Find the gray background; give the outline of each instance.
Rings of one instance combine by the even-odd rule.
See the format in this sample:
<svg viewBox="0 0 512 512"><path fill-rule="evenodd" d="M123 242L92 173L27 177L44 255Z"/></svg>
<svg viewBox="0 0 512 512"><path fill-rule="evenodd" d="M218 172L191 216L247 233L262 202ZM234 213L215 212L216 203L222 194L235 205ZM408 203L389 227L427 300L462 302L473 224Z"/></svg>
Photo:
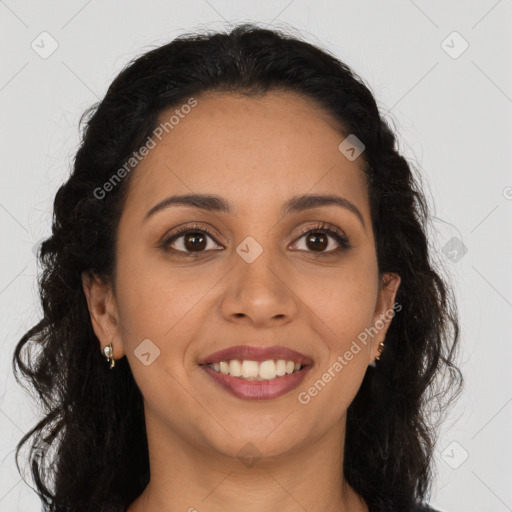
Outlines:
<svg viewBox="0 0 512 512"><path fill-rule="evenodd" d="M445 512L512 511L511 429L512 423L512 392L511 357L512 275L510 268L512 213L511 130L512 91L511 54L512 1L352 1L302 0L229 2L224 0L166 1L26 1L0 0L0 138L2 145L0 200L0 309L1 313L0 406L0 511L40 511L39 499L21 480L14 463L14 445L39 417L35 404L15 382L11 372L12 350L22 334L38 320L41 312L36 293L38 270L33 252L39 241L50 234L52 203L57 188L65 179L78 143L78 120L85 108L103 97L110 82L128 61L157 44L167 42L185 31L225 28L230 22L253 21L279 28L294 27L311 42L329 49L361 75L372 89L383 112L398 131L402 151L422 173L435 218L431 235L433 248L455 288L462 327L460 365L467 379L464 394L443 425L436 453L437 472L431 504Z"/></svg>

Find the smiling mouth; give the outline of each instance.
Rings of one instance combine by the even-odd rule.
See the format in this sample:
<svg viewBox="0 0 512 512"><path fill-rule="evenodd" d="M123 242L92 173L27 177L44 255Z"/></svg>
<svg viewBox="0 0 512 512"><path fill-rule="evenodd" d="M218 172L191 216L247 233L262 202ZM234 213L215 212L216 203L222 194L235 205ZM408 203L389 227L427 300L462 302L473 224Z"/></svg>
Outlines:
<svg viewBox="0 0 512 512"><path fill-rule="evenodd" d="M237 360L221 361L217 363L206 363L200 365L216 384L238 398L253 400L270 400L278 398L287 394L300 385L305 378L312 366L285 360L267 360L259 362L251 360ZM230 373L232 367L234 375ZM283 368L285 373L281 375Z"/></svg>
<svg viewBox="0 0 512 512"><path fill-rule="evenodd" d="M231 359L233 360L221 361L218 363L210 363L206 365L216 372L224 375L228 375L249 381L259 381L272 380L296 373L306 366L294 361L281 359L275 360L271 359L259 362L251 360L245 360Z"/></svg>
<svg viewBox="0 0 512 512"><path fill-rule="evenodd" d="M254 400L268 400L280 397L290 392L302 382L313 365L313 359L304 354L283 346L261 346L237 345L218 351L198 361L199 365L210 377L217 384L238 398Z"/></svg>

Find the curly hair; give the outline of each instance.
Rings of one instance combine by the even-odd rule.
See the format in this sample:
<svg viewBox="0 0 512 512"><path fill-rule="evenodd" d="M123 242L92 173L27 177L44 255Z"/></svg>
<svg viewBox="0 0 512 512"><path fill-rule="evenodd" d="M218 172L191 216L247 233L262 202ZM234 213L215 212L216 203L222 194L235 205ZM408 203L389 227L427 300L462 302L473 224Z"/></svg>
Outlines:
<svg viewBox="0 0 512 512"><path fill-rule="evenodd" d="M72 172L55 196L51 236L41 244L38 259L42 269L38 282L43 318L17 342L12 362L17 381L19 371L28 385L35 390L45 416L19 441L16 451L17 468L20 448L30 440L30 469L45 511L60 512L121 511L144 491L149 479L149 460L142 396L125 357L117 361L117 371L105 371L105 362L92 326L81 277L94 274L115 284L115 255L117 227L134 171L129 174L103 198L96 193L155 129L161 112L207 92L232 92L257 96L273 90L293 91L323 107L347 134L354 134L365 146L363 157L380 275L389 272L400 274L401 282L396 299L403 308L390 325L386 339L386 348L376 368L369 368L347 414L344 472L346 480L365 500L371 511L403 511L430 498L436 431L441 417L461 391L462 376L454 361L459 338L457 310L452 291L438 269L427 236L430 214L425 196L410 164L398 153L396 136L383 119L369 87L345 64L327 51L281 31L261 28L253 24L241 24L229 31L185 34L134 59L113 80L103 100L90 107L81 117L81 143L74 159Z"/></svg>

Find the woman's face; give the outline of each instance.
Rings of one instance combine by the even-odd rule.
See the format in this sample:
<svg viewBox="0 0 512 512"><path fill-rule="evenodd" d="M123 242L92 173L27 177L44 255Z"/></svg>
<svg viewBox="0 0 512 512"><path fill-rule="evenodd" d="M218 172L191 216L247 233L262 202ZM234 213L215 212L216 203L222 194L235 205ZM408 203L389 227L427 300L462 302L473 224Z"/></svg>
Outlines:
<svg viewBox="0 0 512 512"><path fill-rule="evenodd" d="M118 229L116 293L107 309L114 322L92 321L103 347L112 340L116 359L125 354L145 400L147 428L210 453L232 456L253 450L262 455L276 455L310 445L334 428L343 433L346 410L359 389L369 363L374 360L389 324L399 277L393 275L381 292L369 206L361 159L338 149L344 138L324 111L294 93L271 93L259 99L227 94L210 94L197 98L197 104L158 141L135 170ZM241 345L258 348L281 347L304 355L306 367L290 376L271 376L301 358L285 351L237 352ZM170 203L153 211L156 205L171 197L205 195L211 199ZM263 381L238 378L240 371L251 373L256 368ZM234 353L211 357L215 352L234 347ZM176 109L161 115L162 123L168 120ZM378 328L373 338L367 333L377 322ZM339 203L320 199L327 196L338 198ZM238 365L228 360L255 361ZM178 228L188 231L174 237Z"/></svg>

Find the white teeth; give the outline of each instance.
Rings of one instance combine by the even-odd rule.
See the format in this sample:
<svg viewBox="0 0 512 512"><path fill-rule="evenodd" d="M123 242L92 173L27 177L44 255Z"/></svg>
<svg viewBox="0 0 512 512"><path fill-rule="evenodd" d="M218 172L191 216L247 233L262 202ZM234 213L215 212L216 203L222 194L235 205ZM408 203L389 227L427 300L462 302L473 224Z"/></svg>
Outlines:
<svg viewBox="0 0 512 512"><path fill-rule="evenodd" d="M259 373L260 378L268 380L276 377L276 374L275 363L273 360L271 360L260 362Z"/></svg>
<svg viewBox="0 0 512 512"><path fill-rule="evenodd" d="M231 360L229 364L229 371L230 375L237 377L241 377L242 375L242 364L237 360Z"/></svg>
<svg viewBox="0 0 512 512"><path fill-rule="evenodd" d="M210 368L225 375L229 375L242 378L248 380L269 380L299 371L302 364L291 361L282 360L268 360L260 362L249 360L240 361L235 359L228 361L222 361L218 363L209 364Z"/></svg>
<svg viewBox="0 0 512 512"><path fill-rule="evenodd" d="M258 377L258 363L255 361L244 360L242 364L242 377L246 378L246 379L250 377Z"/></svg>
<svg viewBox="0 0 512 512"><path fill-rule="evenodd" d="M284 376L286 373L286 361L282 360L278 360L276 363L276 375L279 376Z"/></svg>

